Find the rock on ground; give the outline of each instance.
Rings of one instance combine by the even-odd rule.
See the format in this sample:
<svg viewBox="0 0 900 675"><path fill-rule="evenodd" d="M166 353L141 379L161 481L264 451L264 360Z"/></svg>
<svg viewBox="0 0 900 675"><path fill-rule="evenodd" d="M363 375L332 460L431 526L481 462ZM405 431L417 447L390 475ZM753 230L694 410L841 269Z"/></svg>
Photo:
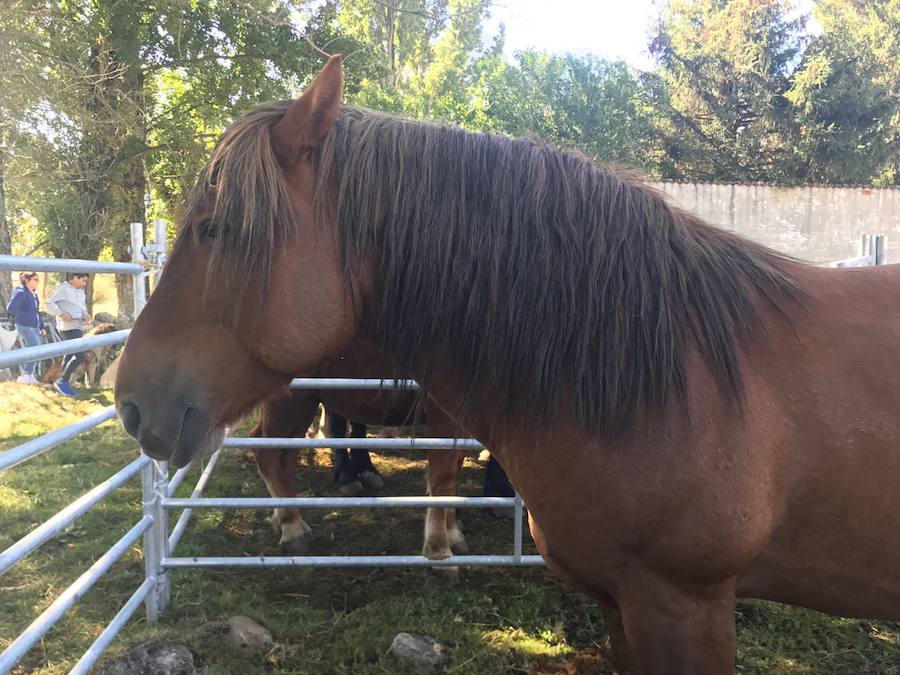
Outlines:
<svg viewBox="0 0 900 675"><path fill-rule="evenodd" d="M128 650L124 655L116 659L107 665L100 671L101 675L192 675L196 672L193 653L185 646L170 640L161 639L151 641L137 645Z"/></svg>
<svg viewBox="0 0 900 675"><path fill-rule="evenodd" d="M449 649L431 637L404 632L395 636L389 649L388 654L415 667L419 672L429 674L442 672L443 667L449 662Z"/></svg>
<svg viewBox="0 0 900 675"><path fill-rule="evenodd" d="M198 633L204 641L216 641L235 649L243 651L263 651L271 647L274 643L273 637L269 631L251 618L245 616L235 615L224 621L213 621L199 627Z"/></svg>

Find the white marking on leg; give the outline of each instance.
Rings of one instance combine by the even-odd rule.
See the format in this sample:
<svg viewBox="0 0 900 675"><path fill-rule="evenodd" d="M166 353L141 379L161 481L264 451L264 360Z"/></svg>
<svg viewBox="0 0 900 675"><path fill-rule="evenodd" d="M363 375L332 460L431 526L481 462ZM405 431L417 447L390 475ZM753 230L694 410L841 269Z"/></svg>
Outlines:
<svg viewBox="0 0 900 675"><path fill-rule="evenodd" d="M283 545L294 540L303 538L303 536L312 530L302 519L293 522L283 523L281 528L282 534L280 544Z"/></svg>
<svg viewBox="0 0 900 675"><path fill-rule="evenodd" d="M452 553L447 539L446 520L444 509L436 508L428 508L426 512L425 533L423 551L423 555L431 559L442 559L450 557Z"/></svg>

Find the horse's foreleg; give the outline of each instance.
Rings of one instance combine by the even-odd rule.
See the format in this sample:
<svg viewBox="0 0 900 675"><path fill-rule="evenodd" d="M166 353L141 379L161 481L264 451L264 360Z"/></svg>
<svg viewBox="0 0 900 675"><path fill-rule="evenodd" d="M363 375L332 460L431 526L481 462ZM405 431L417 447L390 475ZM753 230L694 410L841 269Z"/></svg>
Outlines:
<svg viewBox="0 0 900 675"><path fill-rule="evenodd" d="M614 606L606 602L600 601L600 606L605 628L610 641L610 659L618 675L639 675L641 671L633 659L625 634L620 611Z"/></svg>
<svg viewBox="0 0 900 675"><path fill-rule="evenodd" d="M463 555L469 552L468 546L457 518L457 509L453 508L445 509L447 526L447 535L452 552L457 555ZM461 450L446 451L451 456L453 463L450 469L452 473L448 477L448 495L456 495L459 476L461 472L466 453Z"/></svg>
<svg viewBox="0 0 900 675"><path fill-rule="evenodd" d="M306 390L296 390L267 401L261 409L259 422L250 432L250 437L303 437L318 407L318 400ZM255 454L258 468L272 497L296 497L297 450L271 450L260 449ZM298 508L275 508L270 522L281 535L280 542L281 547L292 554L308 551L311 528L302 518Z"/></svg>
<svg viewBox="0 0 900 675"><path fill-rule="evenodd" d="M305 536L311 533L311 528L303 519L298 508L281 508L276 510L276 517L280 519L281 529L281 536L280 545L286 550L293 553L299 553L308 551L308 538ZM299 449L280 450L280 471L282 487L285 496L293 497L297 496L297 461L299 453Z"/></svg>
<svg viewBox="0 0 900 675"><path fill-rule="evenodd" d="M466 542L455 517L455 508L428 508L426 515L423 555L431 559L445 559L451 557L454 552L461 554L467 552ZM427 483L429 496L455 496L457 479L466 453L456 450L433 450L428 452ZM435 568L449 578L456 579L459 573L456 567Z"/></svg>
<svg viewBox="0 0 900 675"><path fill-rule="evenodd" d="M297 450L258 449L255 453L257 466L271 497L296 497L296 472ZM269 521L275 530L281 534L279 543L282 548L291 553L302 553L308 551L308 539L305 535L312 531L310 527L302 518L298 508L276 507Z"/></svg>
<svg viewBox="0 0 900 675"><path fill-rule="evenodd" d="M676 585L653 575L634 575L629 578L624 587L617 595L626 639L634 662L642 675L683 674L722 675L734 673L736 648L734 612L735 604L735 589L733 580L712 586Z"/></svg>

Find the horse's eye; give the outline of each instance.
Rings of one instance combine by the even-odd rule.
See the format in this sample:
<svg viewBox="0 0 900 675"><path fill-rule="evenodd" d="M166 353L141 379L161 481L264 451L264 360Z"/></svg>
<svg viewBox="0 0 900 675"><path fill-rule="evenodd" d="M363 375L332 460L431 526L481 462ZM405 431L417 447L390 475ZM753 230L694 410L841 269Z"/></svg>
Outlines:
<svg viewBox="0 0 900 675"><path fill-rule="evenodd" d="M205 245L210 244L215 240L216 234L216 229L215 225L211 220L207 219L196 225L195 231L199 243Z"/></svg>

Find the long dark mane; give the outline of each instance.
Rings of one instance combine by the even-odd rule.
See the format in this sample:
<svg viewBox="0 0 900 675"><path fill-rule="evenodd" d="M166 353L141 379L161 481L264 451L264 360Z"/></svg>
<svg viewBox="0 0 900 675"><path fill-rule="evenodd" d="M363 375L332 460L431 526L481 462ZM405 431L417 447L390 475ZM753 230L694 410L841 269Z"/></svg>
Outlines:
<svg viewBox="0 0 900 675"><path fill-rule="evenodd" d="M757 303L768 302L778 307L798 294L783 257L670 206L661 195L632 178L599 167L579 153L563 151L533 141L466 132L458 128L415 122L345 106L318 155L317 214L337 218L344 244L347 269L375 254L374 337L404 371L416 368L426 388L439 355L449 355L472 392L495 394L518 423L546 424L568 403L580 429L615 440L628 433L640 411L657 409L686 394L688 350L696 348L726 395L739 402L743 393L739 350L762 328ZM287 103L267 107L264 126L274 125ZM269 215L262 227L284 227L285 212ZM279 236L270 232L256 241L274 242ZM252 251L267 261L272 249ZM268 187L278 199L283 188ZM468 413L465 402L457 415Z"/></svg>

